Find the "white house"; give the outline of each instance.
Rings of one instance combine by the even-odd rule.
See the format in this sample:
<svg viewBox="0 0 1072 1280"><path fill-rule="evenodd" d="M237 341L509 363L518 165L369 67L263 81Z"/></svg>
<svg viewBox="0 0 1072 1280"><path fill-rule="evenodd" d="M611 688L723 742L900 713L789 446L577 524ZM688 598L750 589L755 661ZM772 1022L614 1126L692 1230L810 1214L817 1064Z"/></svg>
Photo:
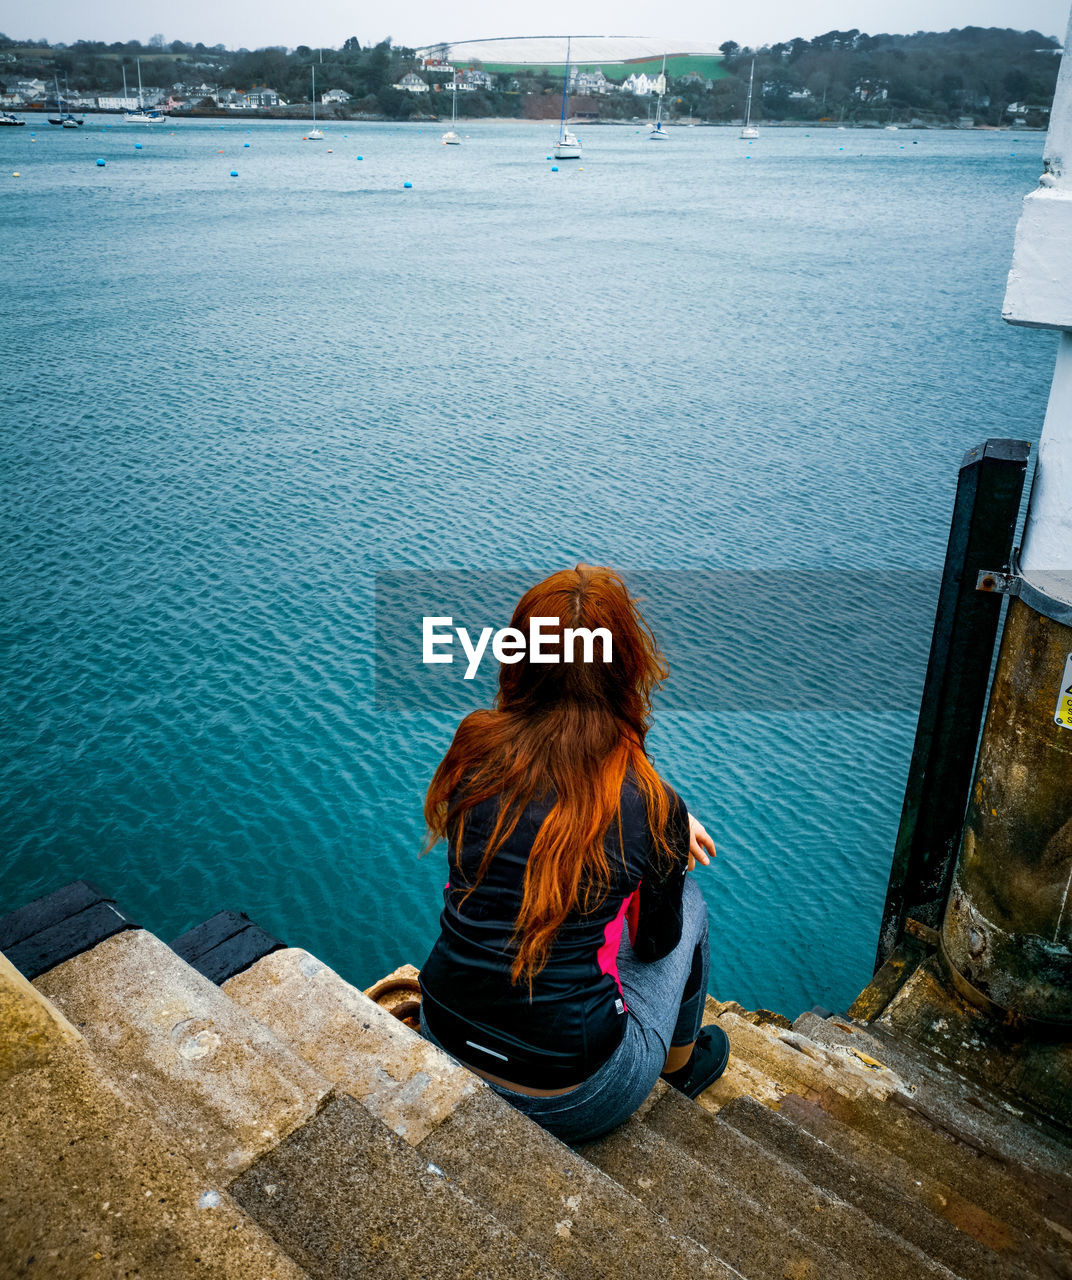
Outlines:
<svg viewBox="0 0 1072 1280"><path fill-rule="evenodd" d="M256 86L245 95L248 107L264 109L276 107L282 105L286 105L276 90L263 86Z"/></svg>
<svg viewBox="0 0 1072 1280"><path fill-rule="evenodd" d="M46 93L47 86L43 81L36 79L25 79L17 81L16 90L24 100L38 100Z"/></svg>
<svg viewBox="0 0 1072 1280"><path fill-rule="evenodd" d="M654 92L655 78L650 78L644 73L632 73L623 83L621 87L624 92L631 93L637 96L646 96Z"/></svg>
<svg viewBox="0 0 1072 1280"><path fill-rule="evenodd" d="M343 90L337 89L333 89L322 94L321 98L322 104L327 105L344 104L351 102L351 95Z"/></svg>
<svg viewBox="0 0 1072 1280"><path fill-rule="evenodd" d="M98 109L106 111L132 111L137 109L138 101L136 97L116 95L98 96L96 103Z"/></svg>
<svg viewBox="0 0 1072 1280"><path fill-rule="evenodd" d="M413 72L408 72L401 78L402 79L391 87L413 93L424 93L429 92L429 85L419 76Z"/></svg>

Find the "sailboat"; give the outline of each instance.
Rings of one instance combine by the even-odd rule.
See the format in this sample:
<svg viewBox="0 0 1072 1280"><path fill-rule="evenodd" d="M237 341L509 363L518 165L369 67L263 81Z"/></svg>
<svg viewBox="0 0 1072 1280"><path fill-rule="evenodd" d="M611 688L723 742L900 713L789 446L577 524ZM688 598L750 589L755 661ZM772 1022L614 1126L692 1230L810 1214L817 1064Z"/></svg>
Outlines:
<svg viewBox="0 0 1072 1280"><path fill-rule="evenodd" d="M64 100L60 94L58 86L58 77L55 77L55 92L57 101L58 115L54 117L48 117L49 124L67 128L78 128L84 124L84 119L78 119L68 110L64 110Z"/></svg>
<svg viewBox="0 0 1072 1280"><path fill-rule="evenodd" d="M316 100L315 77L315 66L311 67L312 75L312 113L313 127L306 136L308 140L322 140L324 135L317 127L316 122Z"/></svg>
<svg viewBox="0 0 1072 1280"><path fill-rule="evenodd" d="M138 81L138 108L134 111L127 111L124 116L126 122L149 124L163 122L166 118L163 113L155 109L150 111L145 109L143 101L143 92L139 57L137 61ZM125 69L124 71L124 91L125 89Z"/></svg>
<svg viewBox="0 0 1072 1280"><path fill-rule="evenodd" d="M581 155L581 145L576 135L566 128L566 118L570 76L570 60L571 38L567 36L567 52L560 120L560 127L558 140L553 150L553 154L556 159L574 158L579 159Z"/></svg>
<svg viewBox="0 0 1072 1280"><path fill-rule="evenodd" d="M451 86L452 94L452 114L451 129L442 135L442 143L445 145L460 145L461 139L456 130L456 112L458 89L457 74L455 71L453 81Z"/></svg>
<svg viewBox="0 0 1072 1280"><path fill-rule="evenodd" d="M648 133L649 140L666 140L669 136L661 121L661 113L663 98L666 88L666 79L665 75L666 63L666 56L664 53L662 63L662 68L659 76L656 81L656 91L658 95L656 117L655 122Z"/></svg>
<svg viewBox="0 0 1072 1280"><path fill-rule="evenodd" d="M751 107L753 91L755 61L753 57L751 68L747 100L745 121L739 136L743 140L753 140L759 138L759 131L757 127L751 124Z"/></svg>

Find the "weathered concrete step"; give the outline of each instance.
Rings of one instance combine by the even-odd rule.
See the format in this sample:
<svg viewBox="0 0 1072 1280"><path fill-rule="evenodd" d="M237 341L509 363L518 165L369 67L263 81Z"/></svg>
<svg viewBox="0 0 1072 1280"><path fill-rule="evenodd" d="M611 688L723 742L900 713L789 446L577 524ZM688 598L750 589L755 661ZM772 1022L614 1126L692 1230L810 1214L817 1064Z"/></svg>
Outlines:
<svg viewBox="0 0 1072 1280"><path fill-rule="evenodd" d="M291 949L274 953L225 984L224 991L300 1053L315 1069L357 1100L474 1201L481 1205L562 1273L579 1280L628 1276L641 1280L728 1279L733 1273L694 1242L676 1235L623 1188L515 1110L484 1083L303 950Z"/></svg>
<svg viewBox="0 0 1072 1280"><path fill-rule="evenodd" d="M754 1189L699 1162L679 1146L635 1116L610 1134L578 1150L670 1223L673 1228L698 1240L749 1280L783 1280L786 1275L817 1280L850 1280L859 1274L851 1263L833 1254L810 1233L801 1233L782 1217L782 1205L775 1206L765 1194L759 1201L750 1194ZM809 1187L807 1196L813 1203L819 1198Z"/></svg>
<svg viewBox="0 0 1072 1280"><path fill-rule="evenodd" d="M1011 1107L1008 1101L992 1094L983 1084L965 1079L952 1066L933 1053L882 1028L836 1017L824 1019L805 1013L793 1027L814 1042L833 1049L854 1049L889 1065L911 1088L915 1104L937 1123L969 1140L998 1159L1027 1169L1032 1179L1042 1177L1064 1186L1070 1205L1072 1201L1072 1148L1063 1145Z"/></svg>
<svg viewBox="0 0 1072 1280"><path fill-rule="evenodd" d="M377 1277L398 1280L562 1280L561 1273L526 1248L513 1233L464 1197L445 1175L349 1097L332 1097L318 1115L265 1155L231 1184L231 1194L311 1275L321 1280Z"/></svg>
<svg viewBox="0 0 1072 1280"><path fill-rule="evenodd" d="M962 1208L964 1223L971 1224L978 1215L984 1223L980 1229L998 1239L1024 1234L1041 1243L1043 1249L1059 1248L1066 1235L1068 1204L1048 1186L1026 1186L1005 1163L994 1159L933 1123L912 1105L913 1086L891 1068L861 1049L824 1046L798 1031L771 1025L757 1026L732 1013L723 1011L717 1018L730 1034L734 1053L771 1079L781 1096L775 1104L786 1115L797 1097L816 1103L822 1111L900 1158L908 1169L917 1171L908 1182L934 1183L932 1209L940 1213L943 1201L952 1197ZM842 1153L856 1160L860 1158L848 1148Z"/></svg>
<svg viewBox="0 0 1072 1280"><path fill-rule="evenodd" d="M951 985L938 958L933 955L923 961L869 1029L878 1037L921 1047L927 1058L932 1054L965 1077L992 1089L1004 1102L1022 1106L1044 1118L1046 1131L1056 1127L1072 1143L1072 1038L1027 1036L1007 1027L959 997Z"/></svg>
<svg viewBox="0 0 1072 1280"><path fill-rule="evenodd" d="M108 939L37 978L35 985L80 1029L102 1065L169 1134L196 1169L228 1180L314 1115L333 1086L302 1059L148 931L129 929Z"/></svg>
<svg viewBox="0 0 1072 1280"><path fill-rule="evenodd" d="M754 1023L725 1006L718 1006L709 1001L704 1022L718 1021L731 1038L731 1061L747 1071L752 1078L766 1082L763 1088L750 1096L773 1105L789 1093L818 1097L830 1091L850 1098L859 1097L885 1098L907 1087L896 1073L847 1050L828 1050L791 1028L774 1023ZM737 1092L719 1091L719 1082L697 1099L707 1110L714 1110L731 1096L742 1096Z"/></svg>
<svg viewBox="0 0 1072 1280"><path fill-rule="evenodd" d="M916 1198L883 1181L871 1168L847 1159L776 1111L749 1098L738 1098L723 1107L716 1118L707 1115L699 1122L691 1111L667 1097L647 1119L698 1157L707 1131L713 1147L720 1144L724 1132L717 1122L734 1128L796 1168L806 1179L850 1204L956 1274L968 1280L984 1275L994 1280L1021 1280L1031 1273L1013 1261L1006 1260L944 1218L936 1217Z"/></svg>
<svg viewBox="0 0 1072 1280"><path fill-rule="evenodd" d="M244 1213L219 1183L195 1172L165 1135L106 1075L77 1030L0 955L0 1275L79 1280L83 1277L143 1277L147 1280L247 1280L304 1280L307 1274Z"/></svg>
<svg viewBox="0 0 1072 1280"><path fill-rule="evenodd" d="M884 1221L883 1214L871 1215L854 1194L860 1169L841 1162L843 1178L833 1182L815 1177L817 1160L805 1165L789 1156L794 1150L787 1140L785 1150L761 1141L727 1119L734 1114L758 1113L787 1130L794 1129L771 1110L750 1099L737 1099L713 1116L671 1089L667 1089L644 1117L644 1122L704 1166L786 1221L791 1227L821 1243L831 1254L848 1263L856 1275L870 1257L882 1257L884 1280L913 1280L917 1277L962 1275L965 1280L976 1280L979 1260L998 1261L977 1245L958 1254L963 1266L960 1271L950 1265L950 1249L943 1258L930 1251L926 1235L916 1231L917 1239L906 1237ZM799 1145L809 1136L794 1130ZM767 1133L763 1125L752 1125L758 1133Z"/></svg>
<svg viewBox="0 0 1072 1280"><path fill-rule="evenodd" d="M1019 1197L1018 1184L1006 1185L1000 1178L994 1179L992 1163L977 1158L974 1180L971 1167L954 1169L955 1174L967 1173L967 1178L950 1178L950 1171L929 1141L920 1141L916 1124L905 1125L904 1113L898 1105L874 1104L828 1097L823 1103L788 1093L779 1109L782 1115L839 1154L921 1204L924 1208L1035 1275L1072 1280L1072 1263L1066 1230Z"/></svg>
<svg viewBox="0 0 1072 1280"><path fill-rule="evenodd" d="M230 1187L241 1172L261 1170L260 1181L242 1183L251 1212L258 1217L265 1202L255 1187L277 1184L269 1170L285 1169L290 1190L288 1238L300 1239L311 1270L319 1277L377 1273L452 1278L471 1266L475 1240L503 1275L545 1277L559 1274L531 1254L508 1230L445 1181L434 1194L441 1235L435 1252L415 1250L414 1272L404 1272L396 1250L386 1250L382 1236L383 1217L405 1223L430 1195L426 1173L413 1164L404 1142L355 1104L329 1109L335 1086L248 1012L151 934L138 930L116 936L37 979L74 1017L104 1067L167 1129L170 1140L196 1168ZM390 1173L381 1178L370 1168L367 1175L381 1201L376 1215L353 1192L332 1207L346 1239L345 1265L325 1270L312 1243L329 1224L300 1218L303 1211L318 1216L324 1208L317 1166L303 1163L302 1153L347 1169L350 1182L371 1160ZM263 1209L271 1234L281 1239L273 1214Z"/></svg>

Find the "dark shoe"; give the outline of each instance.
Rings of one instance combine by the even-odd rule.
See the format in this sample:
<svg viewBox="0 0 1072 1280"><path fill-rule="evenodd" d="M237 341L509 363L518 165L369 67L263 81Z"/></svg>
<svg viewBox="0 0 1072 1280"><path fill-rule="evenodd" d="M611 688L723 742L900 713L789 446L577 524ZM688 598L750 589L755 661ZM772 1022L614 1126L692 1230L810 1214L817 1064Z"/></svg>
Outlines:
<svg viewBox="0 0 1072 1280"><path fill-rule="evenodd" d="M702 1028L697 1039L693 1053L687 1065L672 1073L665 1074L661 1077L689 1098L695 1098L718 1079L724 1072L730 1057L730 1041L724 1030L713 1023Z"/></svg>

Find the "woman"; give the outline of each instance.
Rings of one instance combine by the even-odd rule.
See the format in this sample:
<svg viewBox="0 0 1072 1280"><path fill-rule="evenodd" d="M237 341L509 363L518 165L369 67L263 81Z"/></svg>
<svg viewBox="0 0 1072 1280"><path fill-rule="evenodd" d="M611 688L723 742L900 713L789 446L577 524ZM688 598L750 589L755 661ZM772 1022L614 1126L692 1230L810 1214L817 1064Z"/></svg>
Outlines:
<svg viewBox="0 0 1072 1280"><path fill-rule="evenodd" d="M499 1094L563 1140L579 1143L620 1125L641 1103L660 1076L693 1097L720 1075L728 1059L729 1042L719 1027L701 1027L708 972L707 916L700 890L686 872L715 855L714 843L673 790L660 779L644 751L652 692L667 673L653 637L621 579L610 569L582 565L553 575L522 596L510 625L525 636L532 618L559 640L557 663L514 652L501 665L496 709L473 712L463 720L429 787L425 807L429 841L448 838L450 869L439 938L421 972L421 1032L490 1082ZM568 646L570 628L594 632L588 647Z"/></svg>

